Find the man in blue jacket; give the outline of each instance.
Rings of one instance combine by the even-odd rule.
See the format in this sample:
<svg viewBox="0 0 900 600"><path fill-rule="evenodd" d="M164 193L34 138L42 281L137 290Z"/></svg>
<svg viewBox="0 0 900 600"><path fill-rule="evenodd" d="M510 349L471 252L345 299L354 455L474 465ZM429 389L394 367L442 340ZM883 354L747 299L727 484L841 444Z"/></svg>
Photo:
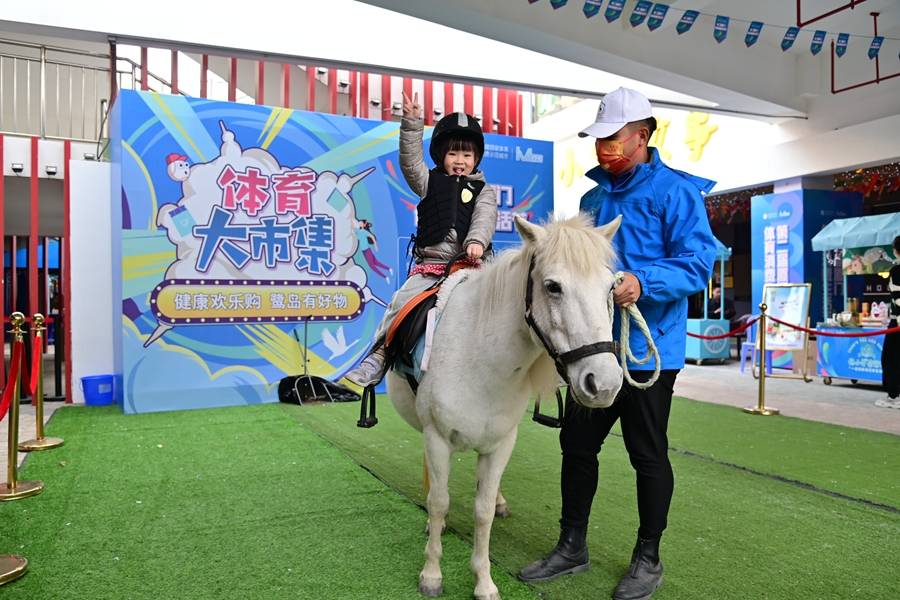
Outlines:
<svg viewBox="0 0 900 600"><path fill-rule="evenodd" d="M624 383L616 402L608 409L576 410L568 399L560 437L562 452L562 497L561 536L552 553L524 568L519 577L527 581L544 581L589 568L586 534L591 507L598 481L598 453L613 424L620 418L624 442L636 474L639 520L640 524L629 570L618 584L613 597L618 600L648 599L662 582L662 569L658 547L664 530L674 486L673 472L667 455L667 426L675 378L685 361L687 297L706 287L716 255L703 197L715 183L669 168L661 161L656 150L647 145L656 125L648 99L638 92L621 87L603 98L595 122L578 135L595 137L599 165L586 174L598 184L582 197L580 210L591 215L599 226L623 214L622 224L614 239L624 280L614 291L614 302L622 307L636 302L648 324L660 354L662 372L655 384L644 391ZM653 362L644 365L628 364L635 380L643 383L651 379ZM640 332L633 329L629 342L636 357L646 356L647 344Z"/></svg>

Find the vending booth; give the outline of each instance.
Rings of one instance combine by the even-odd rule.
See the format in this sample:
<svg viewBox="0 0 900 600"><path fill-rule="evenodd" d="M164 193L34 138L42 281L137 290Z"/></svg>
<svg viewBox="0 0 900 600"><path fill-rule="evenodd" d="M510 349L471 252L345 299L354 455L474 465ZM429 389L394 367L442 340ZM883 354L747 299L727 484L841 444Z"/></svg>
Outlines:
<svg viewBox="0 0 900 600"><path fill-rule="evenodd" d="M821 331L845 333L876 331L886 328L889 320L890 294L888 287L888 273L894 261L892 246L893 239L900 234L900 213L834 220L812 238L812 249L823 253L823 273L826 283L822 301L825 320L816 327ZM836 337L819 335L817 339L817 370L825 384L831 384L834 378L849 379L853 384L861 380L880 383L882 374L881 363L884 335L875 335L864 337ZM834 289L835 278L841 278L841 295L837 298L830 290Z"/></svg>
<svg viewBox="0 0 900 600"><path fill-rule="evenodd" d="M717 361L721 363L730 358L730 338L708 340L687 336L686 359L694 361L699 365L706 361ZM710 318L708 311L708 301L703 302L703 319L687 319L687 332L707 336L723 335L729 331L730 320L720 318ZM716 259L719 264L719 282L725 282L725 263L731 256L732 250L716 239L717 250ZM720 298L719 316L724 315L725 295L724 286ZM706 293L710 294L712 287L712 280Z"/></svg>

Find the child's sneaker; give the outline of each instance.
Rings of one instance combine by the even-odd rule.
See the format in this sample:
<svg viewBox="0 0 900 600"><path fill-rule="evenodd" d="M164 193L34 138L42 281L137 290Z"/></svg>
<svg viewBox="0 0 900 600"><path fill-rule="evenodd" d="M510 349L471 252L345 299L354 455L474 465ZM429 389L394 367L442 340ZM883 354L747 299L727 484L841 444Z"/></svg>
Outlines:
<svg viewBox="0 0 900 600"><path fill-rule="evenodd" d="M356 367L344 375L344 377L360 387L365 387L379 383L383 379L386 369L386 357L383 347L379 347L370 354Z"/></svg>
<svg viewBox="0 0 900 600"><path fill-rule="evenodd" d="M880 398L875 401L875 405L879 407L900 409L900 399L892 399L888 397L886 398Z"/></svg>

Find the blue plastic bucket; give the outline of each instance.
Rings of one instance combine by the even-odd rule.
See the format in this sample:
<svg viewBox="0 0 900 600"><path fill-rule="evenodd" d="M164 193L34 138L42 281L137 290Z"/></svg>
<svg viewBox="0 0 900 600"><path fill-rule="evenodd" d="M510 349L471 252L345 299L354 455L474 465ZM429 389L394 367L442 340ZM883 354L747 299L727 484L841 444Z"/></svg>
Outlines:
<svg viewBox="0 0 900 600"><path fill-rule="evenodd" d="M95 406L111 405L114 401L114 376L110 374L106 375L101 375L82 377L81 379L84 395L86 405Z"/></svg>

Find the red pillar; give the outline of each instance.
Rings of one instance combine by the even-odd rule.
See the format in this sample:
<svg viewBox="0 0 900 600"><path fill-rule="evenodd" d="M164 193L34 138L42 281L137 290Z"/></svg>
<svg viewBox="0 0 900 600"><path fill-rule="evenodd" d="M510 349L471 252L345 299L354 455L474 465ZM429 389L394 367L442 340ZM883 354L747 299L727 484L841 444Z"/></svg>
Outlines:
<svg viewBox="0 0 900 600"><path fill-rule="evenodd" d="M391 76L384 73L381 77L381 116L382 120L386 121L391 119Z"/></svg>
<svg viewBox="0 0 900 600"><path fill-rule="evenodd" d="M200 78L201 76L200 87L200 94L201 98L207 98L208 78L209 58L207 54L203 54L201 58L201 71Z"/></svg>
<svg viewBox="0 0 900 600"><path fill-rule="evenodd" d="M71 310L71 275L70 242L71 237L70 224L70 190L71 184L69 164L71 159L71 140L64 140L64 179L63 183L64 199L64 222L63 259L61 283L62 301L58 312L63 318L63 326L65 330L64 339L65 375L64 374L66 403L73 403L71 379L72 379L72 349L72 335Z"/></svg>
<svg viewBox="0 0 900 600"><path fill-rule="evenodd" d="M337 69L328 69L329 110L330 114L337 114L338 84L338 74Z"/></svg>
<svg viewBox="0 0 900 600"><path fill-rule="evenodd" d="M30 217L28 260L29 318L40 311L39 294L38 241L39 233L39 184L38 171L39 137L31 137ZM32 333L31 338L31 351L35 353L40 352L40 348L36 347L35 339ZM29 373L29 367L25 367L24 373ZM35 402L34 396L31 403Z"/></svg>
<svg viewBox="0 0 900 600"><path fill-rule="evenodd" d="M502 89L498 89L498 94L497 98L498 104L498 119L500 122L497 132L504 135L508 134L507 107L507 90Z"/></svg>
<svg viewBox="0 0 900 600"><path fill-rule="evenodd" d="M452 82L444 82L444 115L451 114L454 110L453 89L454 87Z"/></svg>
<svg viewBox="0 0 900 600"><path fill-rule="evenodd" d="M315 100L316 68L311 65L307 65L306 73L308 86L307 93L307 111L315 111Z"/></svg>
<svg viewBox="0 0 900 600"><path fill-rule="evenodd" d="M464 85L464 112L470 115L474 114L474 90L472 85Z"/></svg>
<svg viewBox="0 0 900 600"><path fill-rule="evenodd" d="M517 122L516 127L518 136L523 136L523 110L524 98L521 93L516 93L517 101Z"/></svg>
<svg viewBox="0 0 900 600"><path fill-rule="evenodd" d="M0 244L0 325L3 325L3 320L6 316L4 303L5 295L5 266L4 262L5 248L5 199L4 195L5 177L2 167L0 169L0 240L2 240L2 244ZM6 377L5 368L5 342L0 349L0 388L5 388ZM5 165L3 153L4 147L4 140L2 135L0 135L0 166ZM5 332L0 336L0 340L6 340ZM15 261L14 253L11 260Z"/></svg>
<svg viewBox="0 0 900 600"><path fill-rule="evenodd" d="M424 102L423 107L424 125L433 125L434 121L434 108L433 104L434 86L434 82L431 80L424 80Z"/></svg>
<svg viewBox="0 0 900 600"><path fill-rule="evenodd" d="M178 50L172 50L171 53L171 92L174 96L179 93L178 86Z"/></svg>
<svg viewBox="0 0 900 600"><path fill-rule="evenodd" d="M349 71L349 92L350 114L354 117L358 116L358 71Z"/></svg>
<svg viewBox="0 0 900 600"><path fill-rule="evenodd" d="M237 59L233 57L230 60L230 72L228 84L228 100L233 103L236 99L237 81Z"/></svg>
<svg viewBox="0 0 900 600"><path fill-rule="evenodd" d="M265 62L261 60L257 63L258 71L256 97L256 104L260 105L264 104L265 72Z"/></svg>
<svg viewBox="0 0 900 600"><path fill-rule="evenodd" d="M484 87L482 90L482 128L485 133L489 133L493 131L493 88L489 87Z"/></svg>
<svg viewBox="0 0 900 600"><path fill-rule="evenodd" d="M413 83L412 78L404 77L403 80L403 92L408 98L413 99Z"/></svg>
<svg viewBox="0 0 900 600"><path fill-rule="evenodd" d="M140 78L140 87L143 92L149 90L148 75L148 49L145 47L141 47L140 52L140 67L141 73Z"/></svg>
<svg viewBox="0 0 900 600"><path fill-rule="evenodd" d="M369 118L369 72L361 72L360 75L359 109L359 116L362 118Z"/></svg>
<svg viewBox="0 0 900 600"><path fill-rule="evenodd" d="M282 107L286 108L290 108L290 86L291 64L282 64Z"/></svg>

